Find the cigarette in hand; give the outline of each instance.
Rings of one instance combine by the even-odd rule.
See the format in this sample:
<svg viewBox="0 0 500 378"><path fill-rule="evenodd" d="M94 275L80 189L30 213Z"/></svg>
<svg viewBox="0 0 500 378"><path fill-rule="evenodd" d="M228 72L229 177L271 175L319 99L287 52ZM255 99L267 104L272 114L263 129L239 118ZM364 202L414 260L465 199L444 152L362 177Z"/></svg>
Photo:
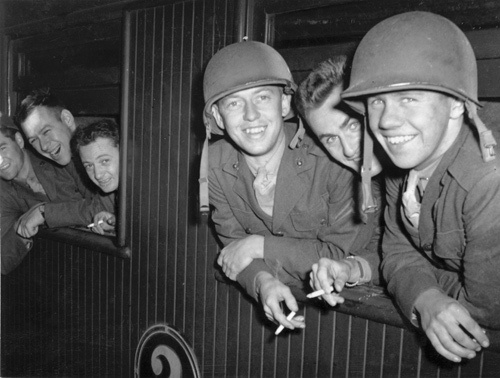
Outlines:
<svg viewBox="0 0 500 378"><path fill-rule="evenodd" d="M288 314L287 319L287 320L291 320L295 315L296 313L293 311L292 311ZM277 329L275 333L275 335L278 335L284 328L283 324L282 326L281 324Z"/></svg>
<svg viewBox="0 0 500 378"><path fill-rule="evenodd" d="M87 228L91 228L95 226L96 226L95 223L92 223L88 225L87 224ZM99 225L103 223L105 222L103 220L99 220L97 223L98 226Z"/></svg>
<svg viewBox="0 0 500 378"><path fill-rule="evenodd" d="M308 298L315 298L325 294L325 291L323 289L319 289L321 290L318 290L308 294L307 297ZM333 290L333 287L330 287L330 292L334 291Z"/></svg>

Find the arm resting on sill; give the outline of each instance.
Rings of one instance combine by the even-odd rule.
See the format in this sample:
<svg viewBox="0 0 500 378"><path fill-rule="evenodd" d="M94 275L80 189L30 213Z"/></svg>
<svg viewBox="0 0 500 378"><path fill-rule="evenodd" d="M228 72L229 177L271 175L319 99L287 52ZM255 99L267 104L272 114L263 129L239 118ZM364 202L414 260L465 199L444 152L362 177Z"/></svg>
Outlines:
<svg viewBox="0 0 500 378"><path fill-rule="evenodd" d="M331 309L339 312L389 325L408 329L413 332L415 329L411 324L402 318L397 309L390 298L382 287L373 285L366 285L342 290L340 295L345 298L345 302ZM490 346L487 350L500 353L500 330L485 329L490 342ZM310 304L315 302L309 302Z"/></svg>

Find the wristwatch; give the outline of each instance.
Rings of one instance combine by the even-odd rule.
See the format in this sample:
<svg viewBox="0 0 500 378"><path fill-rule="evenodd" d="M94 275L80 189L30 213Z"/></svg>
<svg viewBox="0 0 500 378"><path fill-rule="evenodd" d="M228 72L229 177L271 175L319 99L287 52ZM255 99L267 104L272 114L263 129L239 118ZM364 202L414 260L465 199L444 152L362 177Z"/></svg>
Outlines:
<svg viewBox="0 0 500 378"><path fill-rule="evenodd" d="M345 285L347 287L352 287L357 286L364 277L364 271L361 262L354 257L355 256L349 255L351 256L347 256L346 259L350 259L355 260L358 266L359 272L359 277L357 281L352 283L350 282L346 282Z"/></svg>

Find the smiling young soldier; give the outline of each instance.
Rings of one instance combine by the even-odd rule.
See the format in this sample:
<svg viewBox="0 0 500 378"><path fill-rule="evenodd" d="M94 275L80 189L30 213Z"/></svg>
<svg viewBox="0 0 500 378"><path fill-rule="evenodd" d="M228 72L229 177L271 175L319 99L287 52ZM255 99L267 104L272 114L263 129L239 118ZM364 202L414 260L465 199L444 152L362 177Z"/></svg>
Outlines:
<svg viewBox="0 0 500 378"><path fill-rule="evenodd" d="M304 327L304 319L300 315L288 321L281 307L283 300L291 311L298 311L296 300L287 284L301 286L301 282L306 279L312 265L324 256L339 259L351 254L351 248L364 229L357 216L354 194L355 173L334 163L303 131L302 127L283 121L291 112L291 97L296 88L286 62L273 48L258 42L241 42L224 47L209 61L204 78L204 92L206 103L203 115L208 134L224 134L228 137L211 144L207 154L207 142L202 156L200 201L203 209L208 209L206 198L207 180L209 185L210 203L213 207L212 218L218 235L224 246L217 260L227 277L238 282L256 299L262 302L266 316L288 328Z"/></svg>
<svg viewBox="0 0 500 378"><path fill-rule="evenodd" d="M74 146L89 177L100 190L108 195L104 196L110 202L110 206L114 207L115 201L115 194L118 189L119 183L119 146L120 142L119 133L119 129L116 123L109 119L103 119L78 128L74 136ZM94 224L97 225L91 229L95 232L102 234L106 231L114 231L116 219L114 213L115 212L103 211L94 215Z"/></svg>
<svg viewBox="0 0 500 378"><path fill-rule="evenodd" d="M346 56L335 56L320 63L299 86L294 98L297 108L315 135L335 161L350 169L363 179L358 191L363 210L374 207L372 193L376 200L378 208L365 214L365 231L360 235L371 236L371 240L359 238L354 249L360 251L364 249L364 252L341 260L335 260L324 257L312 266L311 279L311 286L316 289L323 289L327 293L322 296L331 306L344 302L344 298L339 295L345 284L352 287L352 283L363 284L370 281L379 285L380 246L383 224L382 220L384 205L383 201L384 179L383 175L377 175L382 171L382 167L377 157L373 156L369 170L362 171L363 148L373 143L370 134L363 135L364 126L361 121L362 117L343 102L340 98L348 79L348 68ZM330 292L331 286L335 286L335 291ZM369 138L366 144L363 138Z"/></svg>
<svg viewBox="0 0 500 378"><path fill-rule="evenodd" d="M480 325L500 329L500 249L500 224L497 220L500 209L500 175L494 149L496 142L477 115L477 68L474 53L464 33L455 25L443 17L428 12L410 12L391 17L372 28L362 40L355 54L349 88L342 95L358 111L367 113L370 129L395 165L406 170L407 174L403 177L387 181L386 229L384 234L382 269L390 290L404 314L423 329L438 353L456 363L463 358L473 358L480 349L489 345L488 338Z"/></svg>
<svg viewBox="0 0 500 378"><path fill-rule="evenodd" d="M72 159L71 146L70 142L76 128L75 121L71 113L64 106L56 96L47 89L35 90L22 101L16 113L16 121L21 127L27 140L41 156L50 160L48 161L32 154L32 159L37 175L55 175L50 185L59 187L59 192L69 190L73 193L64 193L76 200L57 204L53 202L47 206L34 206L19 219L17 232L24 237L28 238L36 234L38 227L45 223L50 227L60 227L74 225L84 226L92 222L93 215L105 210L109 210L109 204L96 193L94 193L86 187ZM52 161L58 165L51 164Z"/></svg>

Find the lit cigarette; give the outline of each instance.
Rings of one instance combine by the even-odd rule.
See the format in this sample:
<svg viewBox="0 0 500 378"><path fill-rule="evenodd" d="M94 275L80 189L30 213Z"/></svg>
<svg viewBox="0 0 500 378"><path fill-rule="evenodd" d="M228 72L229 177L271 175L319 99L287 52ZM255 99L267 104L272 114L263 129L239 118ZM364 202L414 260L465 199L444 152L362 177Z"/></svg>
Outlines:
<svg viewBox="0 0 500 378"><path fill-rule="evenodd" d="M325 294L325 291L323 289L319 289L321 290L318 290L308 294L307 297L308 298L315 298ZM330 287L330 292L334 291L333 290L333 287Z"/></svg>
<svg viewBox="0 0 500 378"><path fill-rule="evenodd" d="M291 320L295 315L296 313L293 311L289 313L287 317L287 320ZM277 329L275 333L275 335L278 335L284 328L283 324L282 326L281 324Z"/></svg>
<svg viewBox="0 0 500 378"><path fill-rule="evenodd" d="M86 226L89 228L91 228L95 226L95 223L92 223ZM97 225L99 225L105 222L103 220L99 220L97 223Z"/></svg>

